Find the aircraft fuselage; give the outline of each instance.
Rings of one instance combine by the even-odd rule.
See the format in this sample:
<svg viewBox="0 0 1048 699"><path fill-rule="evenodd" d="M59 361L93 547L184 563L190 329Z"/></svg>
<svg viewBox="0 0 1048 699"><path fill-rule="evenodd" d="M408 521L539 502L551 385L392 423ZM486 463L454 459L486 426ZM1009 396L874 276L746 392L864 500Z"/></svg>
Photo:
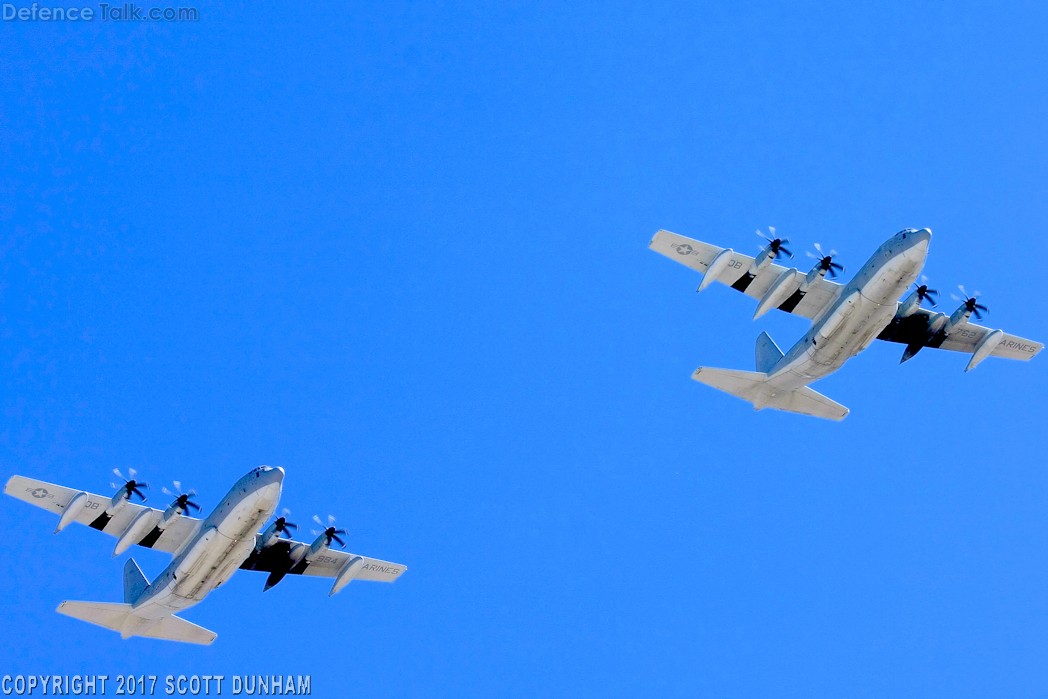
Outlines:
<svg viewBox="0 0 1048 699"><path fill-rule="evenodd" d="M843 287L837 301L818 317L807 332L771 370L768 382L769 386L788 390L804 386L837 370L849 359L865 349L891 321L897 311L899 299L916 279L924 265L931 234L926 228L918 231L910 229L897 234L882 244L848 284Z"/></svg>
<svg viewBox="0 0 1048 699"><path fill-rule="evenodd" d="M280 498L284 473L281 468L263 466L253 470L238 480L210 515L201 522L199 529L174 556L170 564L133 603L133 615L144 620L156 620L197 604L232 575L253 550L260 527L273 513Z"/></svg>

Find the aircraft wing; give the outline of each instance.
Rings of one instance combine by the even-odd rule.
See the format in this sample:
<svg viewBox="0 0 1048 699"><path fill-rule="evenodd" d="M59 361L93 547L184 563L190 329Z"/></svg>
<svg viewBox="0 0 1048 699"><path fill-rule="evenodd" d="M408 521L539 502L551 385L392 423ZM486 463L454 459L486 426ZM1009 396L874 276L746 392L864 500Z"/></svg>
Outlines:
<svg viewBox="0 0 1048 699"><path fill-rule="evenodd" d="M84 504L74 520L115 537L120 537L132 522L143 512L148 512L150 521L143 522L140 526L144 528L142 536L136 543L141 546L170 553L174 553L191 537L198 531L201 520L183 515L172 520L163 531L156 528L162 517L163 511L126 501L110 516L105 513L111 502L111 496L107 496L85 493ZM4 492L13 497L61 516L74 498L83 491L16 475L10 478L5 486Z"/></svg>
<svg viewBox="0 0 1048 699"><path fill-rule="evenodd" d="M393 582L406 570L406 566L399 564L366 557L336 549L325 549L311 562L301 560L295 565L290 552L298 547L310 547L306 543L284 539L279 539L259 552L255 552L241 565L242 569L281 574L295 574L331 578L336 578L346 564L356 558L361 558L362 564L352 579L386 582Z"/></svg>
<svg viewBox="0 0 1048 699"><path fill-rule="evenodd" d="M792 271L797 287L804 279L807 274L796 269L791 270L774 263L767 264L752 278L749 273L754 257L733 251L731 259L716 280L760 301L785 272ZM713 260L725 249L660 229L649 243L649 248L679 263L705 274ZM805 293L796 292L777 306L781 310L810 319L816 318L839 297L842 285L826 279L821 279L811 285Z"/></svg>
<svg viewBox="0 0 1048 699"><path fill-rule="evenodd" d="M915 348L930 347L974 354L982 341L995 330L973 323L964 323L947 335L941 331L932 334L929 329L941 318L945 319L945 314L923 309L919 309L907 317L894 319L878 337L878 339L905 344ZM1043 343L1004 333L998 345L990 352L989 356L1023 360L1029 360L1043 349Z"/></svg>

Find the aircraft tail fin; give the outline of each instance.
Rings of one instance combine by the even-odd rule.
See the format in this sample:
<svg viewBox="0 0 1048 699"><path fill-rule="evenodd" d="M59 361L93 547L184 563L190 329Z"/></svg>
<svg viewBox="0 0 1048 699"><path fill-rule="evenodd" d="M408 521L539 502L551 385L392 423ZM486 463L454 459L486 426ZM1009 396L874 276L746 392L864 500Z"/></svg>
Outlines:
<svg viewBox="0 0 1048 699"><path fill-rule="evenodd" d="M124 602L128 604L134 604L150 584L148 580L134 559L130 557L125 565L123 574L124 596Z"/></svg>
<svg viewBox="0 0 1048 699"><path fill-rule="evenodd" d="M735 396L753 404L756 410L768 408L840 421L849 413L848 408L806 386L793 389L780 389L768 384L768 373L701 367L691 376L694 380ZM758 344L758 358L760 355L760 344Z"/></svg>
<svg viewBox="0 0 1048 699"><path fill-rule="evenodd" d="M61 614L119 632L124 639L137 636L205 645L210 645L217 637L216 633L175 616L167 616L160 619L146 619L133 613L131 604L73 601L65 601L60 604L56 611Z"/></svg>
<svg viewBox="0 0 1048 699"><path fill-rule="evenodd" d="M767 332L762 332L757 338L755 350L756 360L756 370L759 372L770 373L775 365L784 357L784 354Z"/></svg>

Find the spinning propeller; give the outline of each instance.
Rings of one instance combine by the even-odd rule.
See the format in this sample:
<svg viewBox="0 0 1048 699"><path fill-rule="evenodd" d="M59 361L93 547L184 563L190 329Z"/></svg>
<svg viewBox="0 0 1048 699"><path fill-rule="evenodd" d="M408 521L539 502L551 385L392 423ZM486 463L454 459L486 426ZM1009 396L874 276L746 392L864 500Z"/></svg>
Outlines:
<svg viewBox="0 0 1048 699"><path fill-rule="evenodd" d="M125 483L122 487L126 492L125 498L130 499L132 494L136 495L143 501L147 500L145 496L141 491L142 488L147 488L149 484L135 480L137 472L134 468L129 468L127 478L122 474L119 469L114 468L113 473ZM115 483L111 483L112 488L122 488Z"/></svg>
<svg viewBox="0 0 1048 699"><path fill-rule="evenodd" d="M936 290L928 288L928 276L922 275L920 279L920 285L915 284L918 297L922 303L926 298L934 308L938 305L935 297L940 293Z"/></svg>
<svg viewBox="0 0 1048 699"><path fill-rule="evenodd" d="M274 521L274 530L278 535L282 533L286 535L289 539L291 537L290 530L296 530L299 526L286 520L290 514L290 510L287 508L283 508L282 511L281 516Z"/></svg>
<svg viewBox="0 0 1048 699"><path fill-rule="evenodd" d="M777 260L783 253L792 259L793 253L788 250L784 245L790 241L788 239L775 237L776 228L769 226L768 230L771 237L765 235L758 229L756 232L757 236L767 241L774 256Z"/></svg>
<svg viewBox="0 0 1048 699"><path fill-rule="evenodd" d="M838 263L834 262L833 259L837 254L837 250L832 250L828 253L824 252L820 244L816 242L814 247L818 254L807 252L807 256L811 258L819 261L819 266L832 278L836 278L837 274L844 271L844 267Z"/></svg>
<svg viewBox="0 0 1048 699"><path fill-rule="evenodd" d="M988 308L984 305L977 302L978 297L982 294L977 291L969 295L962 284L957 287L963 295L963 298L951 293L953 300L962 301L966 310L974 315L978 319L982 319L982 314L988 312Z"/></svg>
<svg viewBox="0 0 1048 699"><path fill-rule="evenodd" d="M188 508L192 508L198 511L201 509L199 505L189 499L196 495L196 491L191 489L187 492L183 492L181 482L176 480L172 482L175 490L174 492L162 486L162 492L175 498L174 504L184 511L188 511Z"/></svg>
<svg viewBox="0 0 1048 699"><path fill-rule="evenodd" d="M313 530L313 534L318 536L322 535L326 537L327 543L329 546L333 540L339 543L342 548L345 548L345 542L338 536L347 534L346 530L335 528L334 524L335 520L334 516L329 514L327 518L327 526L317 515L313 515L313 519L323 530Z"/></svg>

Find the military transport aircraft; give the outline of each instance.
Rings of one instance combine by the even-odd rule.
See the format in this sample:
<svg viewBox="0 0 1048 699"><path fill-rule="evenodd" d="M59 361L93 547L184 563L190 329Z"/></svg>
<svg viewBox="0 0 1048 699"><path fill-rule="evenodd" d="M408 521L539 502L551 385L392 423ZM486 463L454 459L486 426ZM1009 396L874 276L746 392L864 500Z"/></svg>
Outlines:
<svg viewBox="0 0 1048 699"><path fill-rule="evenodd" d="M756 258L662 230L657 232L648 247L705 275L698 288L700 292L716 280L757 300L756 319L774 307L812 320L811 328L785 355L766 332L757 337L755 372L699 367L691 378L750 402L756 410L770 408L841 421L850 410L806 386L835 371L878 338L906 345L901 361L907 361L925 346L972 353L965 371L969 371L990 356L1029 360L1043 348L1043 344L968 322L973 313L979 320L987 308L961 287L964 298L952 315L921 308L922 301L934 304L937 292L922 282L900 302L902 296L917 279L924 264L932 234L928 228L902 230L882 244L848 284L840 284L825 277L834 277L844 268L816 244L815 264L807 273L774 264L781 255L794 256L785 246L789 240L756 232L767 241Z"/></svg>
<svg viewBox="0 0 1048 699"><path fill-rule="evenodd" d="M330 516L326 524L314 516L321 529L311 545L281 537L296 527L283 516L276 519L260 534L256 532L274 512L282 490L284 471L278 467L260 466L239 479L210 515L204 521L187 515L187 510L200 508L190 499L194 493L179 493L164 511L131 502L133 495L145 500L142 490L147 484L136 480L134 470L110 498L15 475L4 486L7 494L61 516L55 534L75 521L117 537L114 557L134 544L174 554L170 565L150 584L132 557L123 567L124 603L65 601L56 609L59 613L116 631L125 638L137 636L209 645L218 635L173 614L201 602L207 594L227 580L238 568L268 572L266 591L289 573L335 578L329 594L334 595L353 579L393 582L407 567L331 549L333 541L343 546L344 530L336 528Z"/></svg>

